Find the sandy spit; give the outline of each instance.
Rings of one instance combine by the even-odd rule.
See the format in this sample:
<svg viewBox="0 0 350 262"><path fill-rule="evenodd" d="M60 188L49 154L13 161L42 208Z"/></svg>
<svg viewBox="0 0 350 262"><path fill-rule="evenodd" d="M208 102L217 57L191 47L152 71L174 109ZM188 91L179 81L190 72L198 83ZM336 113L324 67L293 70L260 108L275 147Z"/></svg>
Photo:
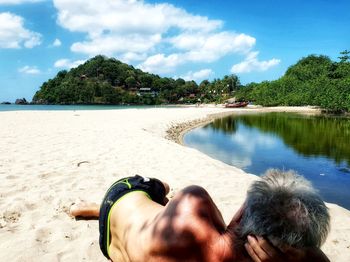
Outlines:
<svg viewBox="0 0 350 262"><path fill-rule="evenodd" d="M98 220L75 220L67 215L70 205L80 199L88 201L100 202L106 190L112 182L119 178L136 174L160 178L168 182L171 187L170 195L184 187L193 184L201 185L207 189L222 212L226 223L243 202L247 188L258 177L213 159L196 150L182 146L167 138L178 140L179 135L195 125L200 125L216 117L230 113L273 111L301 112L315 114L318 110L311 108L273 108L225 109L218 107L193 107L187 108L108 110L106 111L34 111L0 112L0 261L106 261L98 248ZM350 261L350 211L333 204L328 204L332 218L332 229L327 241L322 249L334 261Z"/></svg>

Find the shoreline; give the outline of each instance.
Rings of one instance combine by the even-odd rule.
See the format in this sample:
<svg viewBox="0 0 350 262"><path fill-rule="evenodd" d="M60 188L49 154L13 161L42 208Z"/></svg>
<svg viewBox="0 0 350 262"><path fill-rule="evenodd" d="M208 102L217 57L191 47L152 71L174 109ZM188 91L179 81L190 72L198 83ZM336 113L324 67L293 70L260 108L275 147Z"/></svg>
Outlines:
<svg viewBox="0 0 350 262"><path fill-rule="evenodd" d="M204 118L197 119L181 123L175 125L170 127L166 132L167 133L166 138L180 145L185 146L183 139L185 134L190 131L199 127L202 127L214 121L214 120L237 114L255 114L262 113L277 112L296 113L306 115L322 115L322 110L318 108L312 107L265 107L249 106L245 108L227 109L227 112L223 112L211 114L208 115Z"/></svg>
<svg viewBox="0 0 350 262"><path fill-rule="evenodd" d="M184 142L183 141L183 136L188 132L195 128L203 126L210 123L216 119L232 115L235 112L224 112L222 113L217 113L206 116L205 118L197 119L181 123L178 124L171 127L166 131L167 133L166 138L178 144L185 146Z"/></svg>

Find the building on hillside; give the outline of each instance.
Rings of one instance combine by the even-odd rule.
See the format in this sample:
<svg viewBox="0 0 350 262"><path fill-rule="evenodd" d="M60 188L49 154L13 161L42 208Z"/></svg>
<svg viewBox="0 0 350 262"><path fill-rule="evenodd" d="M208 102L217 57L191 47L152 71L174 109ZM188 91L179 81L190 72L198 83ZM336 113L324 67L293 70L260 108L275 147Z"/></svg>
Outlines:
<svg viewBox="0 0 350 262"><path fill-rule="evenodd" d="M144 88L139 88L137 94L139 96L148 95L152 95L150 96L154 97L158 95L158 92L152 90L151 88L147 87L142 87Z"/></svg>
<svg viewBox="0 0 350 262"><path fill-rule="evenodd" d="M87 75L83 74L81 75L80 76L80 80L86 80L88 78Z"/></svg>

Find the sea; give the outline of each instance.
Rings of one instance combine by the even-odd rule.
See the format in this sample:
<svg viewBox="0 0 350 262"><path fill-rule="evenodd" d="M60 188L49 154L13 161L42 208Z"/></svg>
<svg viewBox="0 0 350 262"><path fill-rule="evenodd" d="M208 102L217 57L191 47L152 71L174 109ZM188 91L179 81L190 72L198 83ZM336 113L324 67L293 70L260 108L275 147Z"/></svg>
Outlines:
<svg viewBox="0 0 350 262"><path fill-rule="evenodd" d="M61 111L68 110L72 111L85 110L114 110L133 109L137 109L160 108L165 108L178 107L176 106L170 106L166 105L160 106L135 106L123 105L119 106L113 105L20 105L12 104L8 105L0 104L0 111Z"/></svg>

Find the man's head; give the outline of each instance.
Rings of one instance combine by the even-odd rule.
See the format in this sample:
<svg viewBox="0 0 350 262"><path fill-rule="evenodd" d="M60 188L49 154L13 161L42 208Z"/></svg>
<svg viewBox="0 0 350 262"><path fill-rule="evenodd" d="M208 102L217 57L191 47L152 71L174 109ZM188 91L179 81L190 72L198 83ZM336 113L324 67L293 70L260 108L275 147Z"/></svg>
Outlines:
<svg viewBox="0 0 350 262"><path fill-rule="evenodd" d="M246 202L246 207L239 227L238 234L243 238L250 234L254 235L263 236L269 240L276 246L280 247L287 245L299 248L302 247L320 247L324 242L327 236L329 229L329 216L327 208L321 198L312 186L309 181L298 175L294 171L283 172L271 169L267 173L261 180L253 183L248 191Z"/></svg>

